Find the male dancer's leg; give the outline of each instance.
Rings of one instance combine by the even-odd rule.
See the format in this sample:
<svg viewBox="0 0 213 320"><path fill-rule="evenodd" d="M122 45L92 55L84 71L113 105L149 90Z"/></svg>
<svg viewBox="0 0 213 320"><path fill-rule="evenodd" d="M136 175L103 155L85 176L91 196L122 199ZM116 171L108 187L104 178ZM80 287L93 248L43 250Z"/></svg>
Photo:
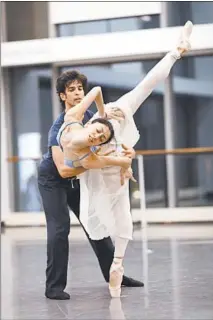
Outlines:
<svg viewBox="0 0 213 320"><path fill-rule="evenodd" d="M52 299L56 299L63 300L71 298L67 293L63 291L65 289L67 282L68 256L69 252L69 246L68 237L70 230L70 219L68 207L67 202L67 193L66 188L53 186L45 186L39 183L39 190L41 195L46 219L47 229L47 257L46 280L46 289L45 294L48 298Z"/></svg>

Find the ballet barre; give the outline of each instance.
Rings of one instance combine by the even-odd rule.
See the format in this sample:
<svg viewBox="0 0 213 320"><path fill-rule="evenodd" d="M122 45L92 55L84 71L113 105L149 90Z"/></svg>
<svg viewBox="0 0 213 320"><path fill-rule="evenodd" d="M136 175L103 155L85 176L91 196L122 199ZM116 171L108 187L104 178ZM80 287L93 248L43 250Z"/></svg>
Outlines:
<svg viewBox="0 0 213 320"><path fill-rule="evenodd" d="M179 154L177 155L183 154L181 155L188 154L200 154L209 153L213 153L213 147L198 147L194 148L186 148L168 149L162 149L144 150L138 150L136 151L136 155L146 156L169 155L174 155Z"/></svg>
<svg viewBox="0 0 213 320"><path fill-rule="evenodd" d="M167 155L172 154L170 155L175 155L194 154L198 154L213 153L213 147L198 147L196 148L184 148L170 149L172 150L167 149L163 149L143 150L136 150L136 155L138 159L138 156L150 156ZM11 163L17 163L17 162L30 160L37 161L41 160L41 158L39 157L27 157L9 156L11 157L7 157L7 161Z"/></svg>

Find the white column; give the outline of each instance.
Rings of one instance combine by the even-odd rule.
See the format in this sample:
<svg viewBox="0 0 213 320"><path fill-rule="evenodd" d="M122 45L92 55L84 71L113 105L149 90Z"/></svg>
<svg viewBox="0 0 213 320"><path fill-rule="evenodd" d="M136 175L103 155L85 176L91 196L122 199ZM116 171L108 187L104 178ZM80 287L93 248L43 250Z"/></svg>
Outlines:
<svg viewBox="0 0 213 320"><path fill-rule="evenodd" d="M170 75L166 80L165 83L164 106L164 121L165 143L165 149L170 150L175 148L175 142L174 135L175 137L174 110L174 105L172 79ZM166 165L167 179L168 201L168 207L177 207L177 187L176 164L176 160L174 155L166 155Z"/></svg>
<svg viewBox="0 0 213 320"><path fill-rule="evenodd" d="M56 81L59 75L59 67L56 66L55 67L53 63L51 70L52 72L52 79L51 83L52 87L52 108L53 120L56 120L58 116L61 111L59 99L56 93L56 88L55 90L56 85ZM49 2L47 3L48 7L48 36L49 38L53 38L57 36L57 34L56 25L52 23L51 16L51 2Z"/></svg>
<svg viewBox="0 0 213 320"><path fill-rule="evenodd" d="M5 2L1 2L1 11L0 9L1 13L0 12L1 20L1 42L6 42L7 40L7 35L6 20L6 12L5 8L6 4Z"/></svg>
<svg viewBox="0 0 213 320"><path fill-rule="evenodd" d="M53 120L56 120L61 111L60 103L59 98L56 92L56 81L59 75L59 68L55 66L52 66L52 80L51 82L52 86L51 91L52 89L52 108Z"/></svg>
<svg viewBox="0 0 213 320"><path fill-rule="evenodd" d="M48 36L49 38L56 37L56 25L52 22L51 15L51 8L52 4L53 3L49 2L47 4L48 8L47 6L48 14Z"/></svg>
<svg viewBox="0 0 213 320"><path fill-rule="evenodd" d="M5 95L4 76L2 71L1 76L1 83L2 87L1 94L1 210L2 214L1 218L3 222L5 219L11 212L11 210L9 198L9 165L10 165L7 160L8 154L8 140L7 142L8 131L6 117L7 108L6 107Z"/></svg>
<svg viewBox="0 0 213 320"><path fill-rule="evenodd" d="M164 121L165 143L165 149L167 150L175 148L175 132L174 111L175 105L172 80L172 76L171 73L165 81L164 105ZM166 158L167 185L168 195L168 207L177 207L177 182L176 171L175 160L176 160L174 155L167 155ZM168 2L161 2L161 27L169 27L169 21Z"/></svg>

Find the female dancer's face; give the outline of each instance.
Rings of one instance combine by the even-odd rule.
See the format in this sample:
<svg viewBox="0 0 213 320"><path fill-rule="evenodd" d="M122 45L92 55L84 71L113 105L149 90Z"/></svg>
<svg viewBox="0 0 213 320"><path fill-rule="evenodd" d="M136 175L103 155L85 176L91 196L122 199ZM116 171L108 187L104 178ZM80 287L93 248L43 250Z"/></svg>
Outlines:
<svg viewBox="0 0 213 320"><path fill-rule="evenodd" d="M109 139L110 135L110 131L108 127L106 125L97 122L93 124L90 124L83 130L85 135L85 138L87 141L88 146L96 146L101 144L105 142Z"/></svg>

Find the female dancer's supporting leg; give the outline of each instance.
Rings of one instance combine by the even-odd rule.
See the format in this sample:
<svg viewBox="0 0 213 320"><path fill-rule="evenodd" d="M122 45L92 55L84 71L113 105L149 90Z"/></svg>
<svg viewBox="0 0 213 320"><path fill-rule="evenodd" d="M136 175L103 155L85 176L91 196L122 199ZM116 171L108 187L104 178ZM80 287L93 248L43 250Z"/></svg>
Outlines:
<svg viewBox="0 0 213 320"><path fill-rule="evenodd" d="M113 262L110 269L110 274L109 287L110 293L112 297L120 297L121 291L121 286L124 270L122 264L125 253L128 243L132 238L133 230L133 226L130 208L129 193L129 185L127 181L126 184L123 188L123 193L116 197L116 202L113 207L113 211L114 215L116 232L115 239L115 246L114 257Z"/></svg>

